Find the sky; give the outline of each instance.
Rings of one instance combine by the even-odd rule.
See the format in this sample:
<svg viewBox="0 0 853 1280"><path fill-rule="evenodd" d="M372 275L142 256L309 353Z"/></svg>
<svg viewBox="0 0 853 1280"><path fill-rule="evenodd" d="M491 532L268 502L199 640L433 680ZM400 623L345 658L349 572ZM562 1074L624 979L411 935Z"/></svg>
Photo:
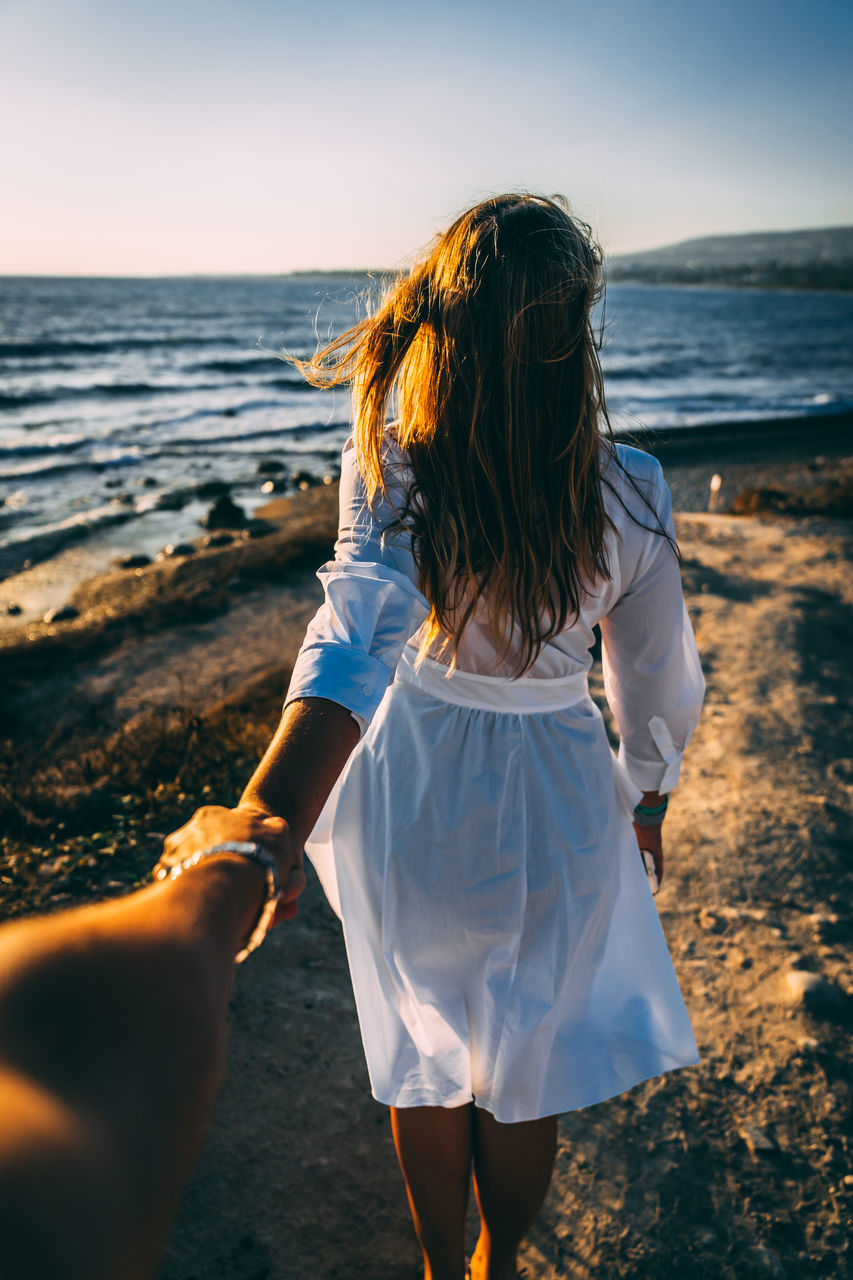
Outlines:
<svg viewBox="0 0 853 1280"><path fill-rule="evenodd" d="M853 223L853 5L832 0L583 0L420 0L298 0L0 0L0 274L135 275L262 272L403 265L462 209L499 190L561 191L594 227L608 253L634 251L706 234Z"/></svg>

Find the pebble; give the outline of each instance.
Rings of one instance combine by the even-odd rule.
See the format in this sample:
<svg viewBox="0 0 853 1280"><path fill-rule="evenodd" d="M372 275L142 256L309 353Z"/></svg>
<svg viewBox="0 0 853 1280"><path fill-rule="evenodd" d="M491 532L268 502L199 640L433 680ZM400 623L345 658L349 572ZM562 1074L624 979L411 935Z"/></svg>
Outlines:
<svg viewBox="0 0 853 1280"><path fill-rule="evenodd" d="M785 975L785 982L789 998L794 1002L802 1005L810 1012L830 1012L843 1006L846 1002L846 996L840 987L815 973L800 969L791 969Z"/></svg>
<svg viewBox="0 0 853 1280"><path fill-rule="evenodd" d="M261 475L272 475L281 473L287 470L284 463L276 459L262 459L258 464L256 470L256 474Z"/></svg>
<svg viewBox="0 0 853 1280"><path fill-rule="evenodd" d="M280 493L286 491L287 483L283 477L279 477L273 480L267 480L260 486L260 490L264 494Z"/></svg>
<svg viewBox="0 0 853 1280"><path fill-rule="evenodd" d="M747 970L753 966L753 959L737 947L733 947L725 954L725 963L728 968L734 970Z"/></svg>
<svg viewBox="0 0 853 1280"><path fill-rule="evenodd" d="M79 612L73 605L66 605L49 609L43 616L43 621L49 624L73 619L79 617Z"/></svg>
<svg viewBox="0 0 853 1280"><path fill-rule="evenodd" d="M214 499L219 497L228 495L230 487L227 483L217 480L204 481L195 486L194 491L197 496L201 498L209 498Z"/></svg>
<svg viewBox="0 0 853 1280"><path fill-rule="evenodd" d="M43 861L38 868L38 874L43 877L49 877L57 874L65 868L70 860L70 855L61 855L54 858Z"/></svg>
<svg viewBox="0 0 853 1280"><path fill-rule="evenodd" d="M126 569L133 569L144 568L152 563L151 557L142 553L134 553L121 558L116 562L119 568Z"/></svg>
<svg viewBox="0 0 853 1280"><path fill-rule="evenodd" d="M717 913L704 906L699 912L698 921L701 928L706 931L713 932L722 932L726 927L726 920Z"/></svg>
<svg viewBox="0 0 853 1280"><path fill-rule="evenodd" d="M228 545L234 541L234 537L231 533L225 532L221 532L205 536L201 541L201 546L207 548L213 548Z"/></svg>
<svg viewBox="0 0 853 1280"><path fill-rule="evenodd" d="M196 550L195 545L188 543L180 543L176 544L169 544L158 553L158 559L165 558L189 556L195 554Z"/></svg>
<svg viewBox="0 0 853 1280"><path fill-rule="evenodd" d="M839 916L834 913L815 913L809 918L816 940L822 943L828 943L839 937L843 932Z"/></svg>
<svg viewBox="0 0 853 1280"><path fill-rule="evenodd" d="M777 1143L758 1127L750 1123L743 1123L738 1126L738 1132L752 1154L777 1150Z"/></svg>
<svg viewBox="0 0 853 1280"><path fill-rule="evenodd" d="M6 605L6 614L9 616L17 616L21 614L22 610L21 606L13 602Z"/></svg>
<svg viewBox="0 0 853 1280"><path fill-rule="evenodd" d="M303 471L298 471L293 473L292 478L293 483L301 490L304 491L321 483L319 479L310 473Z"/></svg>
<svg viewBox="0 0 853 1280"><path fill-rule="evenodd" d="M243 527L247 522L246 512L227 495L222 495L215 500L208 512L202 519L201 524L210 529L233 529Z"/></svg>
<svg viewBox="0 0 853 1280"><path fill-rule="evenodd" d="M162 510L181 510L187 502L186 495L180 492L166 492L159 495L156 502L157 509Z"/></svg>
<svg viewBox="0 0 853 1280"><path fill-rule="evenodd" d="M786 1280L787 1273L783 1264L778 1254L773 1250L760 1242L757 1247L758 1258L764 1266L769 1274L776 1280Z"/></svg>

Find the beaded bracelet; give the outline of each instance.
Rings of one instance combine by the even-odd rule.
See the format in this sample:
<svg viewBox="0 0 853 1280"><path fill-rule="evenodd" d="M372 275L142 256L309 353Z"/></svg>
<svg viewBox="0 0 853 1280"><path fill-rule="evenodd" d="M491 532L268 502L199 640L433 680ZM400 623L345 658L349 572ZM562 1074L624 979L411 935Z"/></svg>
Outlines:
<svg viewBox="0 0 853 1280"><path fill-rule="evenodd" d="M656 806L646 806L639 804L633 809L633 820L635 825L643 827L657 826L662 823L668 807L668 796L664 796L662 802Z"/></svg>

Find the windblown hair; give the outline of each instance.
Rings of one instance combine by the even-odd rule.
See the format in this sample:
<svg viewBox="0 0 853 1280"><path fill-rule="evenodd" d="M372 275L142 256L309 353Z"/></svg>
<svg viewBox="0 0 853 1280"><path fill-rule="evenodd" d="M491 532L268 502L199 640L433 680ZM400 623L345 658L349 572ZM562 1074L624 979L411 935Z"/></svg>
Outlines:
<svg viewBox="0 0 853 1280"><path fill-rule="evenodd" d="M610 521L602 501L602 441L612 439L591 312L602 291L602 255L587 225L570 215L564 200L512 193L489 199L461 215L408 274L398 278L376 311L299 367L314 386L353 385L356 456L372 501L380 490L387 494L387 419L394 417L393 433L411 462L411 484L396 526L410 532L422 590L432 609L421 635L423 655L437 642L455 653L466 625L482 601L502 658L511 654L519 675L530 667L543 645L579 615L582 594L595 579L610 578L604 540Z"/></svg>

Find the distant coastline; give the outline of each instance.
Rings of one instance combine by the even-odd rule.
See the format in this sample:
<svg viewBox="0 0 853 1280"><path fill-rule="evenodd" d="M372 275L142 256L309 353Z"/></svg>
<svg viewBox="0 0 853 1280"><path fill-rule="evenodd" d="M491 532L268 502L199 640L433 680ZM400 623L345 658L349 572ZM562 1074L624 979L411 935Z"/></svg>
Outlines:
<svg viewBox="0 0 853 1280"><path fill-rule="evenodd" d="M686 285L737 288L848 292L853 291L853 227L843 226L805 230L702 237L648 251L613 256L607 260L607 277L611 283L673 286Z"/></svg>

